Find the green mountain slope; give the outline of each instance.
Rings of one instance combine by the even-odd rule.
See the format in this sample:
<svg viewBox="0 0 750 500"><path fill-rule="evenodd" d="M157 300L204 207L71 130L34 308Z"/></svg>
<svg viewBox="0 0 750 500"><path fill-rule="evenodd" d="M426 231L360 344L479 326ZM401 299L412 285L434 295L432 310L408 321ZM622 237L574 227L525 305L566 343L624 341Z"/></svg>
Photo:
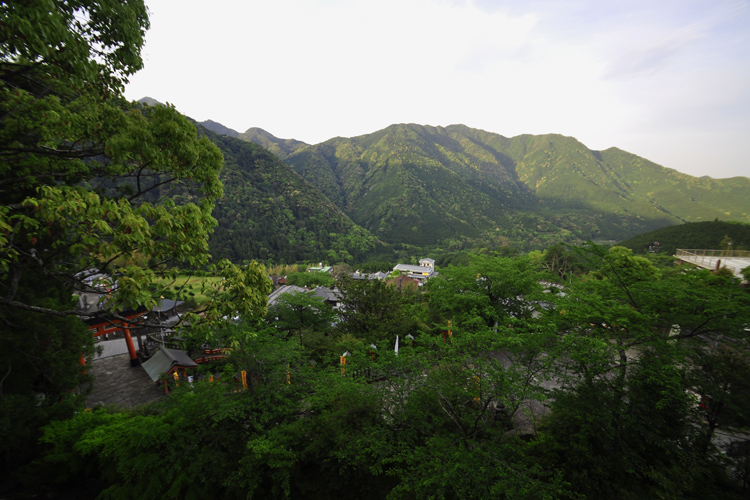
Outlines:
<svg viewBox="0 0 750 500"><path fill-rule="evenodd" d="M254 127L249 129L242 133L237 135L240 139L254 143L262 146L278 157L284 159L293 153L308 146L306 143L292 139L280 139L260 128Z"/></svg>
<svg viewBox="0 0 750 500"><path fill-rule="evenodd" d="M382 246L370 233L358 226L327 198L276 157L258 145L226 136L220 136L203 128L201 132L209 137L222 151L225 161L221 176L224 186L224 197L218 202L213 214L219 224L210 241L212 254L216 258L226 258L238 262L253 259L277 262L296 262L310 260L346 261L368 255Z"/></svg>
<svg viewBox="0 0 750 500"><path fill-rule="evenodd" d="M553 240L600 239L621 239L654 228L689 221L720 219L750 221L750 178L716 180L690 177L615 148L600 152L592 151L575 139L559 135L525 135L509 138L464 126L432 127L401 123L371 134L350 138L336 138L291 152L285 161L320 190L358 223L386 242L426 245L460 240L483 241L509 240L520 246L542 246Z"/></svg>
<svg viewBox="0 0 750 500"><path fill-rule="evenodd" d="M377 133L349 139L337 138L305 149L289 156L286 161L298 172L338 204L359 224L373 232L376 236L395 243L430 244L458 237L477 238L496 229L499 225L508 226L504 207L528 196L523 187L494 155L484 151L478 151L467 154L461 150L474 147L470 142L464 146L447 135L436 133L436 129L411 125L391 126Z"/></svg>
<svg viewBox="0 0 750 500"><path fill-rule="evenodd" d="M225 126L222 124L211 120L207 120L199 123L200 125L209 130L219 135L226 135L232 137L238 137L240 136L239 132L235 131L235 130Z"/></svg>
<svg viewBox="0 0 750 500"><path fill-rule="evenodd" d="M750 221L750 179L743 177L724 179L696 178L664 167L616 148L611 148L601 152L602 159L624 178L627 178L628 187L634 198L645 200L651 205L682 220L689 221L711 220L716 218L728 220Z"/></svg>

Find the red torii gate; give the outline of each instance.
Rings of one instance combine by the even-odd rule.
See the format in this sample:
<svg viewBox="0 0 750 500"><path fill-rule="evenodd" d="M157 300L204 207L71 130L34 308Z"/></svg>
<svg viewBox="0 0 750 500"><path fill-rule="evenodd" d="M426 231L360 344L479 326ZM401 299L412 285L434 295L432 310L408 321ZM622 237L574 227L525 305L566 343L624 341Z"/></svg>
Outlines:
<svg viewBox="0 0 750 500"><path fill-rule="evenodd" d="M144 315L147 311L146 307L140 306L138 309L125 311L118 315L124 319L116 319L108 316L98 317L94 317L84 320L95 337L111 333L116 333L122 331L125 338L132 367L138 366L139 362L137 356L130 331L132 325L136 319Z"/></svg>

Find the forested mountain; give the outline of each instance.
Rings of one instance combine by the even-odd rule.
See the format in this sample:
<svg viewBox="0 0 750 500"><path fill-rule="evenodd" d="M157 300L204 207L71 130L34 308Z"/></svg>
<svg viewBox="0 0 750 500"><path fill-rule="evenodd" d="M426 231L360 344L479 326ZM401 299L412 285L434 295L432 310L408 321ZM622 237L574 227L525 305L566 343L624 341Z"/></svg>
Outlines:
<svg viewBox="0 0 750 500"><path fill-rule="evenodd" d="M728 220L750 222L750 179L743 177L727 179L696 178L661 166L616 148L593 152L576 139L555 134L506 137L461 125L436 127L400 123L371 134L350 138L337 137L313 146L293 139L280 139L257 127L236 136L243 140L260 145L283 160L357 224L385 243L423 246L512 245L522 249L543 248L558 241L607 240L617 241L657 228L693 221ZM236 132L210 121L211 130L230 135ZM270 250L271 258L282 258Z"/></svg>
<svg viewBox="0 0 750 500"><path fill-rule="evenodd" d="M224 166L220 177L224 185L224 195L212 213L219 223L210 241L212 254L216 258L228 258L236 262L253 259L289 262L312 260L345 261L366 255L382 245L368 232L357 225L328 199L276 157L258 145L201 129L202 133L208 136L220 149L224 156Z"/></svg>
<svg viewBox="0 0 750 500"><path fill-rule="evenodd" d="M241 139L258 144L267 149L275 155L282 159L286 158L293 153L308 146L306 143L292 139L280 139L260 128L254 127L247 129L244 133L236 135Z"/></svg>
<svg viewBox="0 0 750 500"><path fill-rule="evenodd" d="M230 128L225 126L220 123L211 120L207 120L199 123L200 125L209 130L219 135L226 135L232 137L239 137L240 133Z"/></svg>
<svg viewBox="0 0 750 500"><path fill-rule="evenodd" d="M648 230L682 222L719 219L750 221L750 178L717 179L697 178L668 169L616 148L594 152L575 139L554 134L507 137L459 125L440 127L399 124L371 134L350 138L335 138L316 145L282 150L282 156L292 151L285 161L359 224L384 241L425 245L463 240L471 242L506 241L525 247L543 246L559 240L602 239L619 240ZM245 139L262 142L264 134L273 138L279 150L284 142L264 132Z"/></svg>
<svg viewBox="0 0 750 500"><path fill-rule="evenodd" d="M147 96L142 98L137 102L151 106L160 105L164 104L155 99Z"/></svg>
<svg viewBox="0 0 750 500"><path fill-rule="evenodd" d="M690 223L666 227L640 234L618 244L627 247L638 253L643 253L655 242L659 242L658 251L665 254L673 255L677 248L688 249L719 249L750 250L750 224L716 220Z"/></svg>

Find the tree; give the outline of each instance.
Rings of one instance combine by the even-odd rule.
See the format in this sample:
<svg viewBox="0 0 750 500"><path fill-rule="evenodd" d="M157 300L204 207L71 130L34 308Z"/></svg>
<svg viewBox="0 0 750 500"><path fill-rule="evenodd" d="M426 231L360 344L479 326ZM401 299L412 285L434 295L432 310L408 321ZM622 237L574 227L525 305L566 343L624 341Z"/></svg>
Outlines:
<svg viewBox="0 0 750 500"><path fill-rule="evenodd" d="M538 282L539 276L527 257L503 258L499 257L473 256L470 265L458 267L451 266L441 272L439 277L431 279L427 284L431 306L445 314L453 321L454 326L477 330L488 328L497 329L501 322L510 322L531 317L535 307L533 302L540 298L541 288Z"/></svg>
<svg viewBox="0 0 750 500"><path fill-rule="evenodd" d="M91 352L91 339L65 319L82 315L71 294L86 287L81 272L95 267L111 277L114 293L106 298L97 314L120 318L118 310L140 305L151 306L159 295L159 275L175 275L168 269L175 264L187 269L209 265L208 237L216 223L211 214L216 199L223 194L219 174L223 155L206 138L198 138L194 126L171 106L146 107L125 101L121 92L128 77L143 66L140 53L149 21L143 0L36 0L1 3L2 27L0 37L0 310L3 347L8 347L0 362L0 397L7 401L11 390L28 395L30 390L48 395L41 406L60 404L60 393L75 388L80 379L70 376L60 377L55 384L43 383L51 374L79 370L79 357ZM193 329L242 313L262 316L270 286L261 266L253 263L241 269L222 261L215 272L224 278L211 292L212 299L201 317L191 317ZM47 321L46 335L33 337L31 352L21 347Z"/></svg>
<svg viewBox="0 0 750 500"><path fill-rule="evenodd" d="M334 313L331 307L323 297L316 296L314 292L304 292L300 293L286 293L279 297L276 303L268 309L267 318L270 324L279 330L296 333L302 342L302 334L304 330L320 331L329 329L334 317Z"/></svg>
<svg viewBox="0 0 750 500"><path fill-rule="evenodd" d="M341 320L337 325L338 331L364 340L368 343L376 343L382 340L393 342L398 334L402 338L406 335L415 333L418 326L418 314L407 316L405 307L410 297L406 294L402 294L395 288L379 280L362 280L344 279L341 284L341 306L337 312Z"/></svg>
<svg viewBox="0 0 750 500"><path fill-rule="evenodd" d="M80 408L81 397L68 391L90 380L80 362L82 356L90 357L93 353L92 337L87 325L74 316L62 317L50 317L40 314L32 314L20 309L4 310L0 324L0 350L3 354L0 364L0 462L8 464L27 462L41 451L37 442L39 429L50 420L67 418ZM59 288L41 288L28 279L20 285L17 293L21 300L50 307L67 306L73 301L69 292ZM44 277L37 273L37 277L41 282Z"/></svg>
<svg viewBox="0 0 750 500"><path fill-rule="evenodd" d="M725 338L738 346L744 345L750 312L747 294L732 281L701 270L656 269L650 262L621 247L605 248L592 246L580 252L595 269L590 274L572 282L548 314L559 330L557 375L562 387L555 391L545 433L549 438L543 447L554 452L554 461L565 464L565 477L577 489L594 499L603 495L613 498L654 497L683 498L692 492L699 498L712 488L728 495L716 485L722 474L721 455L708 453L713 430L710 420L696 411L695 393L700 399L716 393L717 404L731 403L741 409L744 386L726 379L728 369L717 363L715 346ZM733 395L719 394L732 383L737 387Z"/></svg>
<svg viewBox="0 0 750 500"><path fill-rule="evenodd" d="M47 307L17 300L18 286L32 270L40 270L48 286L59 286L69 290L84 287L79 272L94 267L113 276L117 293L108 299L106 315L126 306L154 304L153 286L164 263L189 268L209 264L208 237L216 222L210 215L216 199L223 193L218 175L223 161L220 151L205 138L198 138L194 126L171 106L145 107L126 102L120 93L128 77L142 66L140 51L148 21L143 1L87 0L72 1L3 2L4 25L0 63L0 187L3 201L0 207L0 306L62 316L80 314L75 308ZM218 270L226 280L216 292L243 299L226 307L216 301L208 308L210 318L220 317L237 305L246 310L256 309L263 304L262 294L253 292L261 269L252 264L239 272L225 263ZM117 264L137 255L151 263L149 267Z"/></svg>
<svg viewBox="0 0 750 500"><path fill-rule="evenodd" d="M576 252L562 244L558 243L547 248L540 259L540 263L541 267L556 279L564 280L568 279L569 275L578 269L580 257Z"/></svg>
<svg viewBox="0 0 750 500"><path fill-rule="evenodd" d="M333 287L336 281L332 276L324 272L296 272L294 273L289 273L286 277L288 284L309 288L319 286Z"/></svg>

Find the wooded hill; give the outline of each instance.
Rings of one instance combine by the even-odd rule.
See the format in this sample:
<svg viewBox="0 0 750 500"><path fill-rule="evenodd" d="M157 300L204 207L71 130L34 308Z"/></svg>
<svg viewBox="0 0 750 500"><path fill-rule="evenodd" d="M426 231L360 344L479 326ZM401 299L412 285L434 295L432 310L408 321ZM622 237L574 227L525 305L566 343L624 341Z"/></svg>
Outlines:
<svg viewBox="0 0 750 500"><path fill-rule="evenodd" d="M598 240L620 240L648 230L684 222L719 219L750 222L750 179L742 177L727 179L696 178L659 165L616 148L593 152L574 138L557 135L523 135L511 138L459 125L440 127L400 124L366 135L350 138L334 138L310 147L296 141L279 139L260 129L250 129L240 137L260 144L277 154L356 222L386 242L420 245L447 244L460 241L482 244L508 242L523 248L543 247L555 241Z"/></svg>
<svg viewBox="0 0 750 500"><path fill-rule="evenodd" d="M643 253L655 242L659 242L659 253L673 256L677 248L688 249L721 249L750 250L750 224L724 221L705 221L665 227L637 235L620 243L620 245L631 249L637 253Z"/></svg>
<svg viewBox="0 0 750 500"><path fill-rule="evenodd" d="M334 138L316 145L276 137L257 127L240 133L208 120L201 125L225 154L225 195L213 215L220 221L212 242L213 254L237 261L254 258L279 261L317 260L342 261L371 252L379 242L394 245L453 248L511 245L522 250L539 249L561 241L574 243L590 239L619 241L650 230L686 222L724 220L750 222L750 179L742 177L727 179L696 178L659 165L616 148L593 152L574 138L557 135L523 135L511 138L459 125L436 127L407 124L393 125L375 133L351 138ZM242 147L243 142L262 146ZM377 250L388 252L381 244Z"/></svg>
<svg viewBox="0 0 750 500"><path fill-rule="evenodd" d="M347 261L363 257L383 246L369 232L361 228L322 194L275 156L256 144L226 136L220 136L202 128L201 133L207 135L220 149L224 156L224 165L220 177L224 185L224 196L218 202L212 214L219 222L210 241L213 258L227 258L236 262L253 259L278 262L296 262L308 260Z"/></svg>

